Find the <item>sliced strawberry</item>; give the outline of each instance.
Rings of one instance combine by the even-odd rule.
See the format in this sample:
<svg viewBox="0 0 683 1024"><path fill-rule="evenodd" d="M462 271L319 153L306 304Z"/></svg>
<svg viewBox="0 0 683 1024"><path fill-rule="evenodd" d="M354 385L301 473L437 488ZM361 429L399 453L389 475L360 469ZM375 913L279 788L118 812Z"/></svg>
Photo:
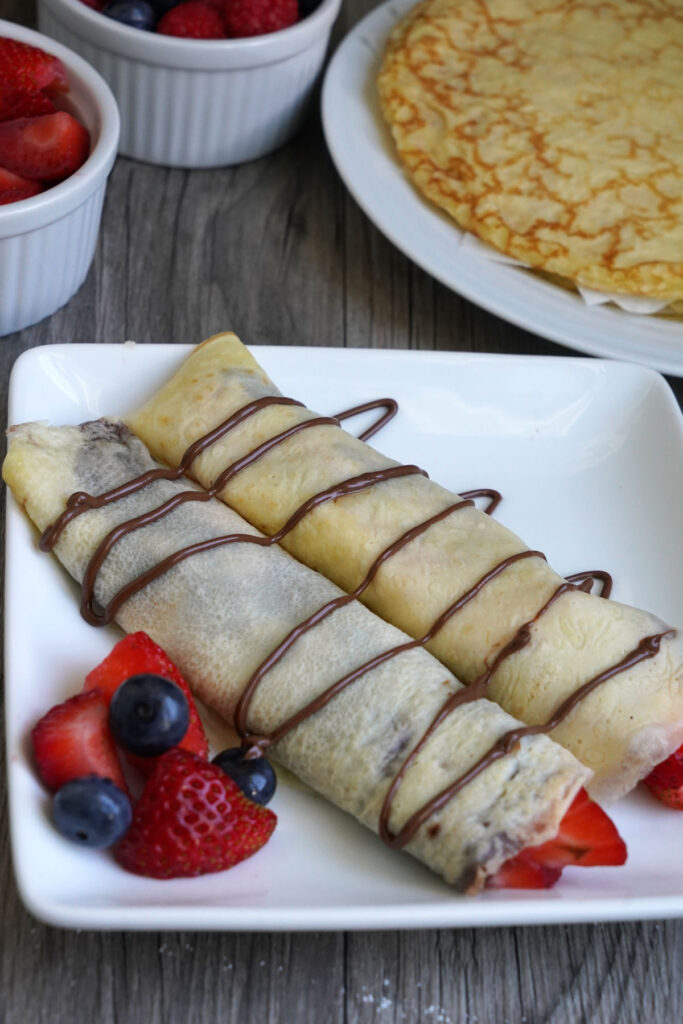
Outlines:
<svg viewBox="0 0 683 1024"><path fill-rule="evenodd" d="M561 868L569 865L592 866L620 865L626 862L627 849L614 824L602 808L589 797L585 789L581 789L565 814L557 834L554 838L538 846L529 848L525 853L539 864Z"/></svg>
<svg viewBox="0 0 683 1024"><path fill-rule="evenodd" d="M655 767L651 773L643 780L645 784L656 798L671 808L683 811L683 744L672 755Z"/></svg>
<svg viewBox="0 0 683 1024"><path fill-rule="evenodd" d="M271 810L246 799L236 784L218 767L176 747L160 757L135 808L131 827L115 848L115 859L126 869L140 875L158 878L188 877L228 869L253 854L267 842L276 825L276 817Z"/></svg>
<svg viewBox="0 0 683 1024"><path fill-rule="evenodd" d="M0 167L0 205L4 205L39 194L43 189L42 183L24 178Z"/></svg>
<svg viewBox="0 0 683 1024"><path fill-rule="evenodd" d="M30 118L20 118L0 124L0 165L23 176L44 181L55 181L71 175L83 164L89 155L90 141L88 130L70 114L61 111Z"/></svg>
<svg viewBox="0 0 683 1024"><path fill-rule="evenodd" d="M580 789L562 820L557 835L543 844L525 849L503 864L498 873L487 881L487 886L494 888L547 888L552 886L560 875L563 868L569 865L589 867L594 866L620 865L626 862L627 849L614 824L600 806L590 799L585 789ZM540 881L543 877L548 879L544 882Z"/></svg>
<svg viewBox="0 0 683 1024"><path fill-rule="evenodd" d="M8 88L29 93L46 90L52 93L68 91L69 86L64 65L58 58L38 48L19 41L2 37L0 41L0 93Z"/></svg>
<svg viewBox="0 0 683 1024"><path fill-rule="evenodd" d="M84 686L85 691L96 689L102 693L107 705L120 684L133 675L148 673L164 676L177 684L183 691L188 700L190 715L190 723L187 731L179 746L198 755L205 760L208 756L208 742L189 687L178 669L164 651L145 632L138 632L127 636L117 643L107 657L87 675ZM131 761L148 775L159 758L134 758L130 755Z"/></svg>
<svg viewBox="0 0 683 1024"><path fill-rule="evenodd" d="M33 117L55 112L56 108L50 97L41 91L33 92L25 92L24 90L8 88L0 88L0 122L25 117Z"/></svg>
<svg viewBox="0 0 683 1024"><path fill-rule="evenodd" d="M102 694L93 691L80 694L52 708L37 724L32 731L32 739L36 763L40 777L48 788L56 790L69 780L91 774L111 779L118 787L127 793L127 788L107 721L108 709Z"/></svg>
<svg viewBox="0 0 683 1024"><path fill-rule="evenodd" d="M500 889L544 889L551 888L561 876L562 868L548 867L523 858L523 852L504 863L495 875L487 879L486 887Z"/></svg>

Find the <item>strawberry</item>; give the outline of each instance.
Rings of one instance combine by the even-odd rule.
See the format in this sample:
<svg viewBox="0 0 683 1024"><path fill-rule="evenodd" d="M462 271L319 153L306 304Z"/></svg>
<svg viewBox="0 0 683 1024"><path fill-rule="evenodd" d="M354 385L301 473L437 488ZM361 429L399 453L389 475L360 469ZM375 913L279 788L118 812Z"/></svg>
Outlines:
<svg viewBox="0 0 683 1024"><path fill-rule="evenodd" d="M562 874L562 868L547 867L529 860L523 860L523 852L507 860L499 869L495 875L487 879L485 888L508 889L545 889L552 888Z"/></svg>
<svg viewBox="0 0 683 1024"><path fill-rule="evenodd" d="M683 744L672 755L655 767L649 775L643 780L655 797L668 806L674 809L683 810Z"/></svg>
<svg viewBox="0 0 683 1024"><path fill-rule="evenodd" d="M561 868L570 865L592 866L625 864L627 853L626 847L612 821L602 808L589 797L585 789L580 789L564 816L557 834L553 839L525 851L530 858L543 865Z"/></svg>
<svg viewBox="0 0 683 1024"><path fill-rule="evenodd" d="M190 877L229 868L250 856L265 844L275 828L276 818L272 811L245 798L237 785L218 767L176 747L160 757L135 808L131 827L115 848L115 857L120 865L134 873L156 878Z"/></svg>
<svg viewBox="0 0 683 1024"><path fill-rule="evenodd" d="M38 722L32 731L34 753L39 775L48 788L56 790L72 779L92 774L111 779L123 792L127 790L113 739L108 728L107 717L108 713L107 704L102 695L96 691L81 693L54 707Z"/></svg>
<svg viewBox="0 0 683 1024"><path fill-rule="evenodd" d="M43 187L41 183L24 178L0 167L0 205L8 204L22 199L29 198L41 192Z"/></svg>
<svg viewBox="0 0 683 1024"><path fill-rule="evenodd" d="M163 34L179 37L202 39L221 39L225 37L225 28L222 16L214 5L206 3L201 0L186 0L162 16L157 25L157 32Z"/></svg>
<svg viewBox="0 0 683 1024"><path fill-rule="evenodd" d="M269 33L289 27L298 20L299 12L297 0L223 0L223 15L227 37L247 37Z"/></svg>
<svg viewBox="0 0 683 1024"><path fill-rule="evenodd" d="M83 164L89 153L90 142L88 130L71 115L64 111L37 117L17 119L0 124L0 165L23 176L44 181L53 181L67 177Z"/></svg>
<svg viewBox="0 0 683 1024"><path fill-rule="evenodd" d="M165 652L144 631L128 635L120 640L105 659L87 675L84 686L85 691L96 689L102 693L108 706L119 684L134 675L149 673L163 676L174 682L181 688L188 700L190 715L190 723L187 731L179 746L185 750L192 752L205 760L208 756L208 742L188 685L177 668ZM146 774L151 772L159 758L134 758L129 754L130 759Z"/></svg>
<svg viewBox="0 0 683 1024"><path fill-rule="evenodd" d="M564 816L557 834L553 839L534 847L528 847L504 863L496 875L487 880L487 886L493 888L549 888L556 882L565 866L572 865L584 866L621 865L626 861L627 850L612 821L599 805L592 801L585 790L580 789Z"/></svg>
<svg viewBox="0 0 683 1024"><path fill-rule="evenodd" d="M23 117L32 117L55 112L56 108L51 99L42 91L32 92L9 88L0 88L0 122Z"/></svg>
<svg viewBox="0 0 683 1024"><path fill-rule="evenodd" d="M7 89L29 93L45 90L51 93L68 91L68 82L64 66L60 60L36 47L19 41L7 38L0 38L0 94Z"/></svg>

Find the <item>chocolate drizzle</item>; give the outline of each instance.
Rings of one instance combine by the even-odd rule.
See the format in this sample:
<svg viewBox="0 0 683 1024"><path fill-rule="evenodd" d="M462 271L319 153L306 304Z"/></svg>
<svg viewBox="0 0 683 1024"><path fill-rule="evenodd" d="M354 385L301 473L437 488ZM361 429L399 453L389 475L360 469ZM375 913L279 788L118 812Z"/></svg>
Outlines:
<svg viewBox="0 0 683 1024"><path fill-rule="evenodd" d="M367 441L382 429L396 414L398 410L398 404L393 398L384 398L371 401L355 406L336 415L337 421L341 422L365 412L381 408L385 408L385 413L373 424L358 435L359 440Z"/></svg>
<svg viewBox="0 0 683 1024"><path fill-rule="evenodd" d="M123 587L101 611L93 607L96 576L115 544L129 533L159 520L185 502L212 500L240 471L249 467L282 442L304 430L323 425L333 425L364 412L384 408L382 416L359 436L362 441L370 438L395 415L398 407L394 399L379 399L343 411L335 417L316 416L293 425L264 442L223 470L208 488L180 492L156 508L115 527L98 546L84 574L81 614L92 625L103 625L111 621L121 605L135 593L189 556L231 543L250 543L265 547L279 543L309 512L325 503L361 491L388 480L416 474L427 475L417 465L395 466L354 476L313 495L297 508L278 531L269 537L235 533L212 538L180 549ZM509 730L466 772L415 812L395 835L388 827L392 804L403 777L437 728L457 707L486 696L491 679L504 660L524 648L531 640L533 626L564 593L576 590L590 591L595 581L601 584L601 596L608 598L613 583L610 574L597 569L568 576L530 621L521 625L475 683L450 695L391 781L380 813L379 833L384 842L397 849L409 842L423 823L488 766L512 751L524 737L552 731L588 694L609 679L658 652L662 639L673 630L643 638L623 659L583 684L555 710L548 722ZM475 498L487 498L486 514L492 514L503 498L497 490L483 489L462 492L459 500L406 531L376 556L363 579L352 592L335 597L294 628L253 672L235 708L235 726L249 750L247 756L259 756L363 675L401 653L426 645L448 621L512 564L527 558L546 558L541 551L525 550L512 554L494 566L443 611L424 635L384 651L339 679L265 737L249 732L248 714L259 683L300 637L338 609L359 598L371 585L384 563L432 526L464 508L473 506ZM303 405L283 396L268 396L249 403L188 447L176 469L155 468L96 497L81 491L71 495L61 516L42 533L40 549L49 552L72 520L89 509L96 509L132 494L158 480L177 480L191 474L193 463L208 448L267 405Z"/></svg>
<svg viewBox="0 0 683 1024"><path fill-rule="evenodd" d="M590 593L594 582L600 583L600 596L606 599L610 597L613 587L613 579L610 573L604 570L589 570L569 575L565 578L568 582L577 584L580 589Z"/></svg>

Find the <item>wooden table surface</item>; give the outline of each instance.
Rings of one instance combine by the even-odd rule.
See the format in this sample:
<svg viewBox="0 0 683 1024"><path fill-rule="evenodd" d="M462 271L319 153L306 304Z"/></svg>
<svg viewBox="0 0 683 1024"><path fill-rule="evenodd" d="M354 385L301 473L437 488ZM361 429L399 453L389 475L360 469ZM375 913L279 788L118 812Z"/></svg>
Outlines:
<svg viewBox="0 0 683 1024"><path fill-rule="evenodd" d="M0 1020L5 1024L232 1022L243 1024L370 1024L565 1024L569 1022L673 1024L683 1018L681 971L683 923L674 921L599 925L395 932L295 934L97 933L60 931L35 921L19 902L11 867L5 799L0 812L0 869L5 897L1 923ZM48 320L0 342L1 379L5 398L11 365L26 348L58 342L193 342L230 327L250 343L454 350L562 355L569 351L501 321L452 293L414 266L377 231L346 192L328 156L315 112L301 134L277 154L235 169L189 172L156 168L119 158L110 180L96 259L84 285L70 303ZM346 0L335 34L339 38L373 5L372 0ZM34 5L27 0L0 0L0 17L34 24ZM680 401L683 382L671 381Z"/></svg>

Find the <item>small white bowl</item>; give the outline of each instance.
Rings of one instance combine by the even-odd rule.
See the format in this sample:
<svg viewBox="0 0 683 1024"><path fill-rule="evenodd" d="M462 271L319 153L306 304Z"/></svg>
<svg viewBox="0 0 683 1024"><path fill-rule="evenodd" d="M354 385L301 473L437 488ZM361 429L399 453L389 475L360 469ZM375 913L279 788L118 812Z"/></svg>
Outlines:
<svg viewBox="0 0 683 1024"><path fill-rule="evenodd" d="M88 128L91 138L91 152L83 166L66 180L31 198L0 206L0 336L20 330L43 319L65 304L83 283L94 256L107 179L114 162L119 135L119 116L113 95L104 80L78 56L66 48L34 31L0 19L0 34L39 47L61 59L66 69L70 90L60 105L68 109Z"/></svg>
<svg viewBox="0 0 683 1024"><path fill-rule="evenodd" d="M77 51L97 69L111 86L120 108L122 125L120 152L135 159L168 166L192 168L235 165L264 155L284 143L300 126L324 59L331 30L342 0L323 0L312 14L287 29L257 37L223 40L188 40L135 29L109 19L76 0L38 0L39 28Z"/></svg>

